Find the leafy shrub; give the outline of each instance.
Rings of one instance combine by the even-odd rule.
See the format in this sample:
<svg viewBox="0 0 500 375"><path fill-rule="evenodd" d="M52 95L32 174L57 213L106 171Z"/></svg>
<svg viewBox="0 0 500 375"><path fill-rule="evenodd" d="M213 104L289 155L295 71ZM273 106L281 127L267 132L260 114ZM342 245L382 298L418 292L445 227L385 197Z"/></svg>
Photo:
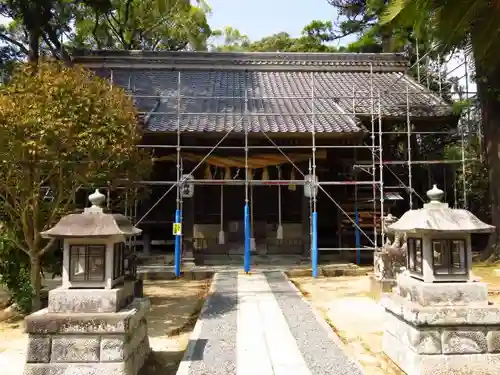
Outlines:
<svg viewBox="0 0 500 375"><path fill-rule="evenodd" d="M16 249L8 234L3 231L0 223L0 283L6 287L11 296L11 300L22 313L29 313L31 309L33 290L31 286L29 260L28 256L24 253Z"/></svg>

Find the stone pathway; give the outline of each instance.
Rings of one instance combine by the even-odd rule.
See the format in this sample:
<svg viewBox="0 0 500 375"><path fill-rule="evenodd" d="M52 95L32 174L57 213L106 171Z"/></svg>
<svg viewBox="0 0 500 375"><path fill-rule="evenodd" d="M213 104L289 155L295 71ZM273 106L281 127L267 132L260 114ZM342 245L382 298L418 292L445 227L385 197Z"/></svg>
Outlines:
<svg viewBox="0 0 500 375"><path fill-rule="evenodd" d="M183 360L176 375L328 375L363 375L361 367L346 356L340 347L338 339L323 319L313 310L282 272L270 272L247 275L235 272L222 272L215 275L210 296L192 334Z"/></svg>

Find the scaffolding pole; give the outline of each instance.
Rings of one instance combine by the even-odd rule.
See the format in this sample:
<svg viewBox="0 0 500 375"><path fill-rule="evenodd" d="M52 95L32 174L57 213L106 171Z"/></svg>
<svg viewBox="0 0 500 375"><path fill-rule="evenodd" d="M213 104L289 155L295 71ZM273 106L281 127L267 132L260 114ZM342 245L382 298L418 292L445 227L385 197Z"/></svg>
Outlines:
<svg viewBox="0 0 500 375"><path fill-rule="evenodd" d="M244 271L249 274L250 270L250 253L251 249L250 238L251 234L250 234L249 199L249 192L248 159L248 127L249 123L248 114L248 108L247 85L247 76L245 72L245 85L244 89L245 95L244 106L244 135L245 167L245 194L244 217L244 231L245 235L244 244Z"/></svg>
<svg viewBox="0 0 500 375"><path fill-rule="evenodd" d="M176 173L177 177L176 186L177 189L176 194L176 207L174 224L176 228L181 228L174 231L175 241L175 252L174 256L175 274L176 277L180 277L181 273L181 257L182 235L182 229L181 192L181 166L180 147L181 143L180 120L181 98L181 71L178 72L177 89L177 137L176 160Z"/></svg>
<svg viewBox="0 0 500 375"><path fill-rule="evenodd" d="M316 145L316 149L350 149L355 148L370 149L372 146L356 145ZM155 148L162 149L177 148L177 145L149 145L141 144L136 146L139 148ZM310 150L312 145L279 145L283 149L303 149ZM182 145L181 149L187 150L192 149L210 149L214 146ZM275 146L248 146L248 150L267 149L275 149ZM218 149L236 150L240 150L242 146L219 146Z"/></svg>
<svg viewBox="0 0 500 375"><path fill-rule="evenodd" d="M139 220L136 224L137 225L143 221L162 200L170 193L177 184L183 185L186 181L189 175L192 175L210 156L224 141L233 130L238 123L243 119L243 117L233 125L209 151L187 175L183 177L181 181L161 181L158 183L150 183L153 181L141 181L138 183L145 185L171 185L169 189L159 198L157 200ZM189 182L191 183L191 179Z"/></svg>
<svg viewBox="0 0 500 375"><path fill-rule="evenodd" d="M385 235L383 221L384 223L384 190L383 167L384 167L383 162L383 144L382 121L382 116L380 103L381 101L381 94L379 89L378 94L378 127L379 135L378 133L379 143L379 172L380 202L380 219L379 219L381 234L381 246L384 246L385 240Z"/></svg>
<svg viewBox="0 0 500 375"><path fill-rule="evenodd" d="M268 96L264 95L258 96L250 96L246 95L248 100L273 100L280 99L289 100L293 99L304 100L311 100L311 95L287 96ZM181 95L181 99L196 99L205 100L209 99L220 100L224 100L235 99L244 100L245 96L210 96L198 95L194 96L190 95ZM177 94L171 95L159 95L129 94L127 95L135 98L164 99L171 99L175 102L177 99ZM319 96L315 94L315 100L327 100L352 99L353 95ZM370 99L369 90L356 90L357 93L368 93L364 96L356 95L356 99ZM400 95L405 96L407 91L392 91L384 90L383 94ZM411 96L417 96L422 95L422 92L413 91L408 94ZM437 104L436 107L447 107L447 104ZM183 112L182 114L187 114Z"/></svg>
<svg viewBox="0 0 500 375"><path fill-rule="evenodd" d="M406 116L407 124L407 156L408 176L409 198L409 210L413 209L413 197L412 176L412 158L411 154L412 150L411 143L411 131L412 133L411 124L411 118L410 109L409 94L408 96L409 88L407 84L406 88L407 92L406 100L407 110Z"/></svg>
<svg viewBox="0 0 500 375"><path fill-rule="evenodd" d="M334 204L345 217L353 224L355 228L357 228L366 239L373 245L373 241L346 212L338 202L327 192L323 186L321 186L325 183L318 182L318 186L319 190L323 192ZM277 150L285 157L295 170L297 170L302 177L305 178L305 175L295 163L288 156L272 139L267 133L261 130L260 132L265 136L272 145L274 145ZM366 184L370 184L373 182L366 182ZM340 183L343 185L346 183Z"/></svg>
<svg viewBox="0 0 500 375"><path fill-rule="evenodd" d="M358 206L358 188L357 183L354 188L354 214L355 232L354 230L355 235L356 257L356 263L360 265L361 256L360 249L361 245L360 232L360 222ZM355 87L353 84L352 93L352 112L353 118L356 114L356 92ZM354 182L357 182L357 171L355 171L354 176ZM339 221L342 223L342 220Z"/></svg>
<svg viewBox="0 0 500 375"><path fill-rule="evenodd" d="M299 116L310 117L313 115L310 113L298 112L252 112L251 115L257 117L266 117ZM352 117L352 113L346 112L328 112L318 111L315 116L343 116ZM207 112L185 112L181 115L188 116L207 116ZM215 112L213 113L209 113L210 116L219 117L227 117L228 114L223 112ZM393 109L391 110L397 109L404 113L404 105L394 105L386 108ZM356 116L365 117L370 117L372 112L356 112ZM165 112L155 111L154 114L157 115L173 115L173 112ZM139 111L138 114L141 115L146 115L151 112L144 112ZM304 134L308 134L305 131Z"/></svg>
<svg viewBox="0 0 500 375"><path fill-rule="evenodd" d="M315 124L316 119L315 114L315 74L313 71L311 80L312 82L311 96L312 118L312 184L310 189L312 197L312 208L311 225L312 229L311 248L312 275L315 279L318 277L318 252L317 229L317 199L316 195L317 191L316 176L316 147Z"/></svg>
<svg viewBox="0 0 500 375"><path fill-rule="evenodd" d="M405 164L408 168L408 186L410 210L413 206L413 193L420 197L413 189L412 164L462 163L462 168L464 172L465 156L460 161L438 160L412 161L412 134L450 134L451 131L422 132L413 130L411 124L410 96L421 95L421 92L411 92L408 83L404 92L395 91L391 92L385 91L384 95L399 95L400 100L406 94L406 103L399 106L384 106L381 99L381 91L378 90L377 111L375 107L374 77L373 66L370 66L370 95L360 95L354 88L351 96L336 96L329 99L353 98L353 111L349 113L335 113L317 111L315 103L319 100L329 98L318 96L315 89L315 73L311 74L311 96L283 97L290 99L309 99L311 103L311 113L283 113L249 112L249 100L276 99L281 98L274 96L249 97L247 90L247 78L245 74L244 111L240 120L244 120L245 180L213 180L203 179L188 181L195 185L245 185L245 207L244 211L245 233L245 257L244 268L247 273L250 269L250 240L252 230L250 220L250 189L256 185L274 185L278 186L291 184L302 185L309 183L314 197L311 201L310 227L311 231L311 262L315 262L314 248L317 247L317 204L316 189L323 191L326 195L353 224L358 234L363 234L372 244L374 248L378 248L378 225L376 217L377 208L376 197L378 184L380 193L380 219L382 242L383 245L385 235L382 223L384 216L384 185L383 166ZM281 149L306 149L310 147L312 152L311 169L312 181L278 179L273 181L253 180L249 175L249 150L268 149L276 149L304 176L302 172ZM260 130L273 145L269 146L250 146L248 141L249 133L249 116L280 116L294 114L311 118L312 124L311 134L312 146L304 146L276 145L266 133ZM367 163L372 173L372 181L328 181L317 182L316 149L366 148L372 152L371 164ZM340 116L371 116L371 145L362 146L354 145L316 145L316 116L325 114ZM358 185L372 185L373 192L374 234L372 240L359 225L359 217L354 221L324 187L332 185L355 185L356 205ZM220 146L224 139L233 131L236 124L232 126L215 146L181 145L180 138L181 98L205 98L201 96L194 97L182 95L180 91L181 72L178 72L178 89L177 96L168 96L177 100L177 145L137 145L143 148L176 148L177 170L177 181L141 181L150 186L172 185L136 224L139 224L173 188L177 186L177 210L182 211L182 200L181 189L185 181L181 174L181 150L196 149L210 150L192 171L197 169L215 149L242 149L237 146ZM408 157L406 161L383 161L383 134L407 133ZM406 132L384 132L382 128L382 110L387 107L392 109L406 106L406 117L407 127ZM371 112L363 111L356 113L356 98L370 98ZM378 116L378 147L376 137L375 116ZM466 204L466 186L464 181L464 204ZM463 154L466 142L462 141L462 152ZM214 117L228 113L213 113ZM360 168L362 164L355 164L353 168ZM111 69L111 83L113 80L113 73ZM196 114L186 112L181 115ZM239 97L226 97L234 100ZM134 97L146 97L141 94ZM163 114L172 115L171 111ZM183 215L178 215L181 222ZM156 99L160 96L150 96ZM436 102L436 108L441 105ZM162 111L155 113L161 115ZM358 249L362 246L357 244ZM379 175L377 179L377 168ZM207 97L213 99L217 97Z"/></svg>
<svg viewBox="0 0 500 375"><path fill-rule="evenodd" d="M463 189L463 208L466 210L468 206L467 201L467 192L466 173L465 150L465 136L464 134L465 130L462 125L460 134L461 136L461 147L462 167ZM468 73L467 58L466 53L464 53L465 81L467 95L466 93L466 99L467 101L469 96L468 91ZM467 127L469 130L470 122L470 107L467 111ZM482 150L480 146L479 150L481 162L482 162ZM479 143L481 138L479 134L480 134L480 126L478 130L479 139ZM481 143L478 144L481 146Z"/></svg>
<svg viewBox="0 0 500 375"><path fill-rule="evenodd" d="M408 160L402 161L383 161L382 164L387 165L402 165L407 166L408 163L415 164L460 164L464 161L461 159L457 160L412 160L409 162ZM361 168L370 167L370 164L366 161L361 161L360 164L354 164L352 168ZM465 161L470 162L476 162L480 159L465 159ZM380 161L376 161L375 164L380 164ZM416 133L411 133L414 134Z"/></svg>
<svg viewBox="0 0 500 375"><path fill-rule="evenodd" d="M262 186L289 185L303 185L310 184L310 182L303 180L254 180L248 179L248 181L236 179L232 180L202 179L190 179L188 184L199 185L237 185ZM318 181L315 185L322 186L332 186L355 185L365 185L369 186L373 185L373 181L353 181L347 180L345 181ZM160 181L143 180L145 181L140 181L141 184L153 186L170 185L177 185L177 181L158 180ZM378 182L374 183L378 185Z"/></svg>
<svg viewBox="0 0 500 375"><path fill-rule="evenodd" d="M373 75L373 66L374 65L370 64L370 82L371 122L371 134L372 158L372 162L371 169L372 175L373 211L373 237L374 247L377 248L378 237L377 228L377 219L376 215L377 209L377 191L376 180L375 151L376 146L375 135L375 111L374 98ZM358 252L358 264L360 263L359 254ZM379 149L381 146L379 144Z"/></svg>

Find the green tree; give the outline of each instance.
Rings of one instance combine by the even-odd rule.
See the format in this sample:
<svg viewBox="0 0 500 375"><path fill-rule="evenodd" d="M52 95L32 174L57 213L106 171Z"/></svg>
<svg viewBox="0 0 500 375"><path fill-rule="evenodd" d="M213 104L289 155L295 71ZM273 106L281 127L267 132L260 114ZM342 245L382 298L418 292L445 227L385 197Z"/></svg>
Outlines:
<svg viewBox="0 0 500 375"><path fill-rule="evenodd" d="M72 18L73 12L77 4L82 3L89 4L89 6L97 6L101 3L108 2L104 0L39 0L35 1L31 0L0 0L0 15L12 19L14 23L6 27L0 28L0 39L15 47L21 52L26 54L29 62L35 62L39 59L41 47L43 45L56 56L64 59L69 60L69 56L61 44L61 40L63 33L69 31Z"/></svg>
<svg viewBox="0 0 500 375"><path fill-rule="evenodd" d="M24 54L30 62L37 62L40 55L49 54L61 60L70 61L71 57L67 47L165 50L206 49L206 42L211 32L206 16L210 9L203 0L193 4L188 0L9 0L0 0L0 15L14 20L6 27L0 27L0 39L20 54Z"/></svg>
<svg viewBox="0 0 500 375"><path fill-rule="evenodd" d="M200 0L196 6L190 0L110 0L110 5L107 9L81 4L75 14L75 31L72 44L77 47L92 48L112 48L130 50L134 49L157 50L183 50L187 48L198 50L206 49L206 43L211 31L206 18L209 8L204 1Z"/></svg>
<svg viewBox="0 0 500 375"><path fill-rule="evenodd" d="M448 51L455 48L465 47L467 52L473 56L475 63L477 94L480 104L484 134L486 159L489 173L492 222L496 227L495 234L491 236L489 250L486 254L490 255L494 258L500 258L500 182L500 160L499 156L500 132L500 64L498 50L500 46L500 7L497 2L485 0L446 2L442 1L418 0L409 1L400 0L392 0L381 22L385 25L392 24L410 26L417 32L431 28L433 36L440 42L438 47L440 51Z"/></svg>
<svg viewBox="0 0 500 375"><path fill-rule="evenodd" d="M82 187L97 186L113 187L120 185L131 191L135 191L134 181L140 181L149 172L151 158L135 146L142 136L136 121L136 114L132 100L119 88L111 87L108 82L79 67L71 68L60 63L40 62L38 69L27 63L15 70L9 84L0 89L0 190L0 199L3 210L3 226L12 236L12 243L29 257L31 282L34 291L33 310L40 308L40 259L53 247L53 241L43 241L40 232L54 225L61 216L74 208L76 192Z"/></svg>
<svg viewBox="0 0 500 375"><path fill-rule="evenodd" d="M238 30L231 27L227 27L222 30L216 31L215 36L223 39L220 44L215 43L212 49L216 51L241 51L264 52L334 52L338 50L331 44L335 39L333 27L331 21L321 21L315 20L304 27L299 37L293 37L285 32L278 33L253 42L250 41L247 36L243 34Z"/></svg>
<svg viewBox="0 0 500 375"><path fill-rule="evenodd" d="M286 33L280 33L267 37L255 42L251 43L249 47L249 51L269 52L273 51L290 52L334 52L338 50L330 44L335 39L332 22L328 21L324 21L314 20L303 28L300 36L295 38Z"/></svg>
<svg viewBox="0 0 500 375"><path fill-rule="evenodd" d="M222 29L218 29L213 31L211 37L213 40L211 44L211 49L215 51L222 52L229 52L248 51L250 43L249 37L243 34L238 30L230 26L226 26L226 27Z"/></svg>

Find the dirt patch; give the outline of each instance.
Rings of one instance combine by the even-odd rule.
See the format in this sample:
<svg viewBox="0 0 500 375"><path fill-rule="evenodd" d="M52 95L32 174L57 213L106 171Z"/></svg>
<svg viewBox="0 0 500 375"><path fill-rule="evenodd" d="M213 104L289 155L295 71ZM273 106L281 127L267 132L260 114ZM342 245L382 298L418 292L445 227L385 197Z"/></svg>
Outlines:
<svg viewBox="0 0 500 375"><path fill-rule="evenodd" d="M357 359L363 367L367 375L401 375L405 374L382 352L382 338L384 326L384 312L382 307L378 305L379 295L371 294L369 277L365 276L357 277L344 277L326 278L296 277L291 280L307 299L319 310L330 325L344 343L348 354ZM473 268L473 274L482 281L488 283L489 291L489 301L500 304L500 278L494 271L500 268L500 264L489 265L485 264L476 264Z"/></svg>
<svg viewBox="0 0 500 375"><path fill-rule="evenodd" d="M24 332L24 321L20 318L9 319L0 323L0 365L2 375L18 375L22 374L24 364L27 341L27 336Z"/></svg>
<svg viewBox="0 0 500 375"><path fill-rule="evenodd" d="M389 359L382 353L382 338L384 326L384 311L373 298L370 294L369 278L365 276L352 277L319 278L315 279L309 277L295 278L292 281L320 312L343 342L348 355L358 360L363 367L366 375L405 375L402 371Z"/></svg>
<svg viewBox="0 0 500 375"><path fill-rule="evenodd" d="M210 280L197 281L181 279L177 280L144 282L144 292L146 296L151 298L152 305L148 318L148 331L153 352L140 373L144 375L175 375L177 369L189 340L189 336L203 303L210 284ZM22 319L0 322L0 366L2 375L21 375L23 370L27 340L27 336L24 332L24 323Z"/></svg>
<svg viewBox="0 0 500 375"><path fill-rule="evenodd" d="M210 285L211 280L202 280L200 281L180 279L176 280L144 282L144 292L151 300L152 306L148 318L148 330L152 352L141 372L142 375L175 375L189 340L189 335L193 328L202 306Z"/></svg>
<svg viewBox="0 0 500 375"><path fill-rule="evenodd" d="M494 303L500 304L500 277L494 271L500 269L500 264L491 264L479 263L473 266L473 274L480 279L480 281L488 283L489 300Z"/></svg>

